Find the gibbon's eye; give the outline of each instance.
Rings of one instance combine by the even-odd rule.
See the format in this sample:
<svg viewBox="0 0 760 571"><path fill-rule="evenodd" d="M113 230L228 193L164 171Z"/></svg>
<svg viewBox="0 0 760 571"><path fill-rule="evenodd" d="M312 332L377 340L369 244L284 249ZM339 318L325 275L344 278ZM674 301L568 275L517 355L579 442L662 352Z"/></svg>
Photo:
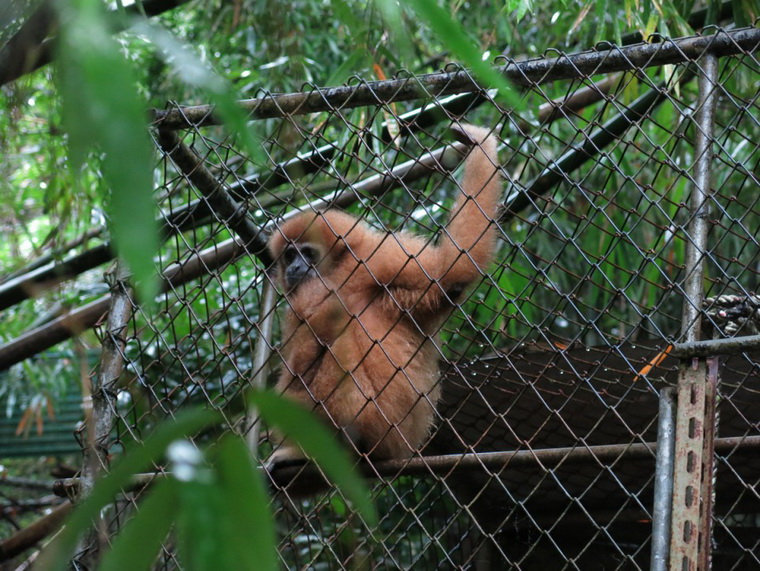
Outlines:
<svg viewBox="0 0 760 571"><path fill-rule="evenodd" d="M298 250L295 246L291 245L285 248L282 255L282 262L284 265L286 267L290 265L298 254Z"/></svg>
<svg viewBox="0 0 760 571"><path fill-rule="evenodd" d="M301 255L305 262L311 265L315 265L319 262L318 256L319 254L317 249L313 247L308 245L304 245L300 250Z"/></svg>

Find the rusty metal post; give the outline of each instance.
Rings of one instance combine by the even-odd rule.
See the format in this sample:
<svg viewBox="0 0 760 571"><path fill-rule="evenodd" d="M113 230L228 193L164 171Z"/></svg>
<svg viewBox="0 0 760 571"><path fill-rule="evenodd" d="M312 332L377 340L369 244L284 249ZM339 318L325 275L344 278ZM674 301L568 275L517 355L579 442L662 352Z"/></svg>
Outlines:
<svg viewBox="0 0 760 571"><path fill-rule="evenodd" d="M689 358L682 360L678 383L678 390L673 487L672 522L669 569L687 571L703 570L710 568L712 521L713 470L715 426L715 405L718 381L718 366L716 358ZM703 286L704 260L707 249L710 207L710 164L712 160L712 151L717 84L718 58L714 53L706 53L700 61L698 112L695 119L696 133L694 184L690 202L691 222L688 232L685 273L683 324L680 338L687 343L699 341L701 332L701 308L704 297Z"/></svg>
<svg viewBox="0 0 760 571"><path fill-rule="evenodd" d="M666 387L660 391L659 405L654 495L650 567L650 571L666 571L667 567L669 544L671 529L672 487L675 441L675 391L673 387Z"/></svg>

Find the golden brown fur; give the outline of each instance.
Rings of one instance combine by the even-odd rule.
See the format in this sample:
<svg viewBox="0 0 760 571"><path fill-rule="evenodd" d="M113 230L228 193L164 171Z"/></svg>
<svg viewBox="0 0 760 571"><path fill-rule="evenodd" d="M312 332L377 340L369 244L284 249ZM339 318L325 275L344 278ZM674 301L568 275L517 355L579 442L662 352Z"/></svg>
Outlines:
<svg viewBox="0 0 760 571"><path fill-rule="evenodd" d="M501 194L495 138L485 129L465 125L460 131L475 144L467 159L461 193L452 212L450 220L437 245L425 238L405 233L386 234L375 231L351 215L337 210L302 214L285 222L272 236L268 245L275 260L280 259L286 249L309 247L319 252L310 272L297 284L288 284L285 263L280 263L278 281L286 296L288 307L282 331L283 368L276 388L286 395L315 410L339 429L363 452L376 459L408 457L423 443L430 430L440 393L437 349L434 343L438 330L464 289L478 278L492 259L495 240L495 221ZM298 453L288 445L275 454L278 459L295 457Z"/></svg>

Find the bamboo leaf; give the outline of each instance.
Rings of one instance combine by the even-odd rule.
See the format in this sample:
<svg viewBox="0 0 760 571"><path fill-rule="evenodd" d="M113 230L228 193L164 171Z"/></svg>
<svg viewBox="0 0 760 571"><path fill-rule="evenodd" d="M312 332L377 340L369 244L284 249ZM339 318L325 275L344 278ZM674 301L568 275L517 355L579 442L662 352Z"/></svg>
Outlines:
<svg viewBox="0 0 760 571"><path fill-rule="evenodd" d="M195 433L202 428L219 422L219 415L213 412L199 409L181 413L172 421L161 424L141 446L128 451L114 467L109 474L97 482L90 495L79 504L70 517L64 529L43 551L37 563L39 569L54 570L63 570L68 568L68 560L75 547L78 538L91 524L103 507L110 503L119 492L128 486L133 475L145 470L162 456L170 443L185 436Z"/></svg>
<svg viewBox="0 0 760 571"><path fill-rule="evenodd" d="M240 106L233 90L223 78L216 73L197 55L185 44L175 39L169 32L154 24L140 21L135 27L136 31L149 39L158 49L163 58L182 81L205 92L216 106L214 111L235 135L238 143L255 163L264 164L268 161L263 149L260 139L248 122L246 113Z"/></svg>
<svg viewBox="0 0 760 571"><path fill-rule="evenodd" d="M250 454L244 442L234 435L227 435L212 451L213 462L219 479L221 494L221 505L223 512L229 520L229 535L223 542L235 555L236 568L262 571L279 569L276 547L276 534L269 506L270 499L262 477L251 461Z"/></svg>
<svg viewBox="0 0 760 571"><path fill-rule="evenodd" d="M312 458L352 503L370 527L376 523L377 517L374 506L370 500L369 491L365 483L357 474L347 453L339 446L331 433L308 411L281 396L269 391L256 391L251 394L250 399L264 420L271 426L275 426L300 446L308 456Z"/></svg>
<svg viewBox="0 0 760 571"><path fill-rule="evenodd" d="M155 484L145 499L139 503L138 511L132 519L127 522L113 542L110 549L103 558L99 567L99 571L124 571L149 570L156 557L158 552L171 527L177 504L176 488L170 480L165 478Z"/></svg>
<svg viewBox="0 0 760 571"><path fill-rule="evenodd" d="M438 37L464 65L470 68L479 80L484 83L484 87L493 87L498 89L498 98L515 109L523 109L523 104L516 91L503 76L490 63L483 60L481 51L473 40L467 36L460 24L453 19L435 0L410 0L409 5L412 6L422 21L426 22Z"/></svg>
<svg viewBox="0 0 760 571"><path fill-rule="evenodd" d="M118 44L111 36L101 4L91 0L71 0L60 4L61 30L58 77L63 99L63 121L69 136L69 156L73 173L79 173L87 155L96 150L100 155L103 175L110 191L109 211L112 235L118 251L133 273L141 301L151 303L159 288L153 260L159 246L153 197L152 165L154 158L146 124L146 107L137 92L133 70L121 53Z"/></svg>
<svg viewBox="0 0 760 571"><path fill-rule="evenodd" d="M212 482L195 480L187 482L177 482L180 507L178 514L176 530L179 555L185 569L189 571L206 571L212 569L237 569L231 550L226 547L225 534L229 529L227 515L223 513L222 493L219 486Z"/></svg>

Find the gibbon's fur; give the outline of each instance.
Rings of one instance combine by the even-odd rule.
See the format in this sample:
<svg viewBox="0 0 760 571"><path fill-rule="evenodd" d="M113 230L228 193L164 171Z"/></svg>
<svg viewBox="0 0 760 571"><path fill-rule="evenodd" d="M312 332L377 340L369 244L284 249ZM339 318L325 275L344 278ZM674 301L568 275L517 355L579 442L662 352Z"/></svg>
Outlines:
<svg viewBox="0 0 760 571"><path fill-rule="evenodd" d="M460 194L438 244L408 233L383 233L375 231L350 214L336 210L303 213L283 223L270 237L269 248L277 264L277 280L286 297L288 308L282 330L283 366L276 389L327 419L349 439L359 452L376 459L407 458L424 443L433 422L435 407L440 395L438 357L435 341L438 330L465 289L478 278L492 260L496 237L495 222L502 192L495 137L486 129L467 125L454 129L458 137L472 146L466 161ZM302 457L301 451L284 441L271 459L271 463Z"/></svg>

